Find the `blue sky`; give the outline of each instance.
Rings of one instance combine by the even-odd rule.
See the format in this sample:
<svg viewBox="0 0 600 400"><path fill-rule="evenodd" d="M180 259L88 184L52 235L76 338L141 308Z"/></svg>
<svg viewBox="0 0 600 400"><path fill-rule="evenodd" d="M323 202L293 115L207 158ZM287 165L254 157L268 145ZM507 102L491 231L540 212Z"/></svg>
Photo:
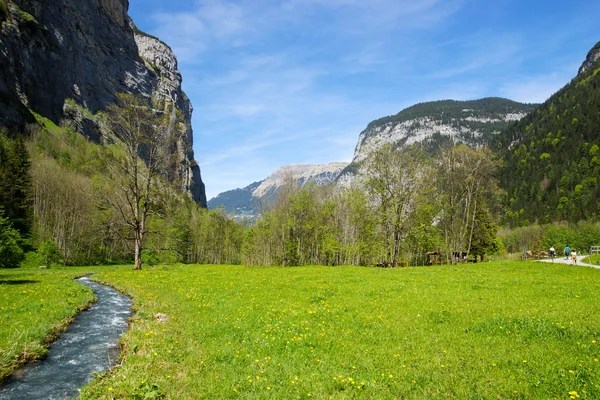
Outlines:
<svg viewBox="0 0 600 400"><path fill-rule="evenodd" d="M160 38L172 47L178 58L184 89L194 105L193 123L195 156L201 168L209 199L224 191L244 186L264 178L279 166L297 163L322 163L351 160L358 136L370 121L399 111L418 102L445 99L464 100L495 96L526 102L541 102L573 78L590 48L600 40L600 2L596 0L548 1L500 0L130 0L130 14L139 28Z"/></svg>

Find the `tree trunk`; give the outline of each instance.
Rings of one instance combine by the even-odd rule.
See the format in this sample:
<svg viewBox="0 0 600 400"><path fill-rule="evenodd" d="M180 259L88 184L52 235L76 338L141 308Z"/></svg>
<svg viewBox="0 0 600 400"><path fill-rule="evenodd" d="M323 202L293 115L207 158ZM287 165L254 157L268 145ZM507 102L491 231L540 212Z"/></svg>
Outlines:
<svg viewBox="0 0 600 400"><path fill-rule="evenodd" d="M134 252L135 250L134 261L134 270L141 270L142 268L141 255L142 249L141 244L141 240L136 236L135 243L135 247Z"/></svg>
<svg viewBox="0 0 600 400"><path fill-rule="evenodd" d="M397 227L396 228L394 234L394 247L393 262L392 264L395 269L398 265L399 252L400 242L400 234Z"/></svg>

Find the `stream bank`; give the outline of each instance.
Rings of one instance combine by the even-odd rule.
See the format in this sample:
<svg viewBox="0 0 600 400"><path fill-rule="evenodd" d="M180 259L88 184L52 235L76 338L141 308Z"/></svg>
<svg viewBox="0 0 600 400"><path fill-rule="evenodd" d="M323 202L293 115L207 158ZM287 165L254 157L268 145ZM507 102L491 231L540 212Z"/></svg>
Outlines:
<svg viewBox="0 0 600 400"><path fill-rule="evenodd" d="M61 399L77 397L82 386L93 379L93 374L107 370L114 365L119 355L118 343L121 336L127 329L127 322L131 315L131 299L112 288L92 281L88 277L78 278L78 282L91 288L98 300L90 308L79 313L74 321L64 333L60 335L59 339L50 345L47 358L39 362L29 364L14 373L12 377L0 385L0 400L35 399Z"/></svg>

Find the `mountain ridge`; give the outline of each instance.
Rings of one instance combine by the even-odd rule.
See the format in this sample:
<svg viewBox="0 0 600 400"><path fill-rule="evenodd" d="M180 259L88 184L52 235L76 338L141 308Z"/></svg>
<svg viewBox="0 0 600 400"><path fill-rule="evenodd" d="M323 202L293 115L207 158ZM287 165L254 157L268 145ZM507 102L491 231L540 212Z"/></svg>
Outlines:
<svg viewBox="0 0 600 400"><path fill-rule="evenodd" d="M344 162L333 162L325 164L293 164L277 168L273 173L263 180L255 182L243 188L235 189L221 193L208 201L208 209L215 209L222 206L226 212L237 217L244 217L255 218L260 212L262 207L267 207L275 198L277 191L285 184L287 179L292 179L302 185L309 182L313 182L318 185L325 185L333 183L339 174L348 164Z"/></svg>

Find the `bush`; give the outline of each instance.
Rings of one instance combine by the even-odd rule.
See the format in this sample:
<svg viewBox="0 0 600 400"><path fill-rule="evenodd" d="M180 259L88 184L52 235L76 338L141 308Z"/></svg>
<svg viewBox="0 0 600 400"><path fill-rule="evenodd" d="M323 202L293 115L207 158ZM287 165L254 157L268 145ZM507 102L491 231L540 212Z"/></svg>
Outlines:
<svg viewBox="0 0 600 400"><path fill-rule="evenodd" d="M51 240L46 240L38 249L38 253L41 257L44 263L48 266L55 265L61 263L61 256L60 251L58 247L55 242Z"/></svg>
<svg viewBox="0 0 600 400"><path fill-rule="evenodd" d="M0 268L14 268L19 267L19 265L24 259L24 253L20 245L21 241L21 237L18 231L13 228L11 223L3 216L3 212L0 212Z"/></svg>
<svg viewBox="0 0 600 400"><path fill-rule="evenodd" d="M152 265L156 265L161 262L160 261L160 260L157 253L149 250L142 250L141 259L143 265L154 266Z"/></svg>
<svg viewBox="0 0 600 400"><path fill-rule="evenodd" d="M36 268L44 264L44 260L42 256L37 252L33 251L29 251L25 253L24 260L21 265L26 268Z"/></svg>
<svg viewBox="0 0 600 400"><path fill-rule="evenodd" d="M6 0L0 0L0 16L4 16L8 15L8 8Z"/></svg>

